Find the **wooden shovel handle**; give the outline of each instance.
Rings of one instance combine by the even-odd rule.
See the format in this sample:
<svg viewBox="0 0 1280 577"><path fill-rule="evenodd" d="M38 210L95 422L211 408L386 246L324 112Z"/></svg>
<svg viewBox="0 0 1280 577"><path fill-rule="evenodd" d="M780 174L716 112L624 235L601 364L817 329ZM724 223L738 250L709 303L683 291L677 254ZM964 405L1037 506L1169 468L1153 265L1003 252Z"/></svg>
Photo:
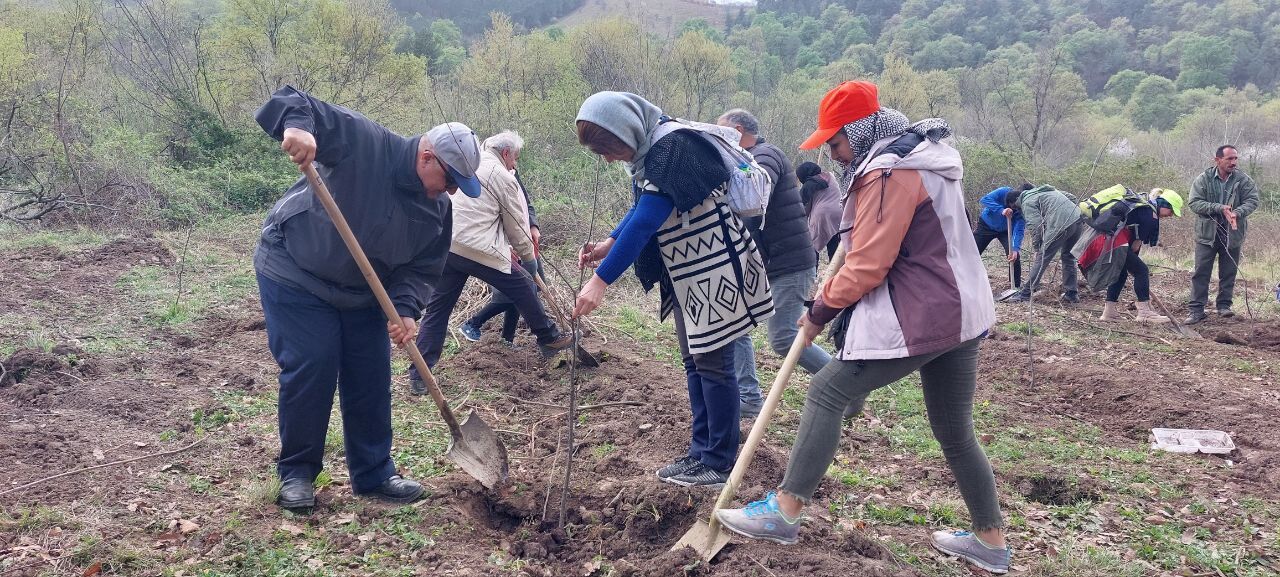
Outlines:
<svg viewBox="0 0 1280 577"><path fill-rule="evenodd" d="M729 478L722 490L711 513L708 533L709 539L714 540L720 529L720 524L715 512L725 507L734 498L737 488L754 456L756 450L763 438L768 425L779 403L790 376L804 349L809 345L804 344L803 334L798 332L784 361L775 378L768 395L730 474Z"/></svg>
<svg viewBox="0 0 1280 577"><path fill-rule="evenodd" d="M402 323L400 317L381 282L324 182L315 169L314 164L308 163L302 169L313 191L322 204L361 271L370 288L374 293L389 322ZM431 397L440 411L454 438L461 438L462 434L457 420L444 397L425 360L414 342L407 342L401 346L409 355L426 385Z"/></svg>

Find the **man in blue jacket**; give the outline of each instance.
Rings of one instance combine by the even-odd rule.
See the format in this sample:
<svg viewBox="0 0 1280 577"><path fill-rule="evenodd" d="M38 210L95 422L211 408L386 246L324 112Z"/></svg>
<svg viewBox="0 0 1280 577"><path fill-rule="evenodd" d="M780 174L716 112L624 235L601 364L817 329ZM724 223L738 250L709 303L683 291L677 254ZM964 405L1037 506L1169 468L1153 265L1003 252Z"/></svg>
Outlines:
<svg viewBox="0 0 1280 577"><path fill-rule="evenodd" d="M300 167L314 161L401 317L392 323L386 319L364 277L305 178L297 180L267 214L254 258L270 349L280 367L278 413L281 450L277 466L282 485L277 503L285 509L308 510L314 505L314 481L322 468L326 433L335 389L339 392L347 464L352 492L398 503L408 503L422 496L422 485L399 476L391 457L390 341L407 344L416 334L416 321L432 286L440 278L451 241L452 213L448 194L460 189L471 198L481 194L475 173L480 161L475 134L462 123L443 123L422 136L402 137L351 110L326 103L288 85L275 93L255 114L258 123Z"/></svg>
<svg viewBox="0 0 1280 577"><path fill-rule="evenodd" d="M982 211L974 232L974 237L979 253L983 253L992 240L996 240L1004 247L1008 260L1013 263L1013 288L1021 287L1021 272L1020 249L1025 228L1025 221L1020 211L1005 207L1006 196L1014 189L1010 187L1000 187L984 195L980 201ZM1010 246L1008 235L1008 222L1006 216L1011 216L1013 224L1012 246ZM1031 184L1024 184L1020 189L1024 191L1032 188Z"/></svg>

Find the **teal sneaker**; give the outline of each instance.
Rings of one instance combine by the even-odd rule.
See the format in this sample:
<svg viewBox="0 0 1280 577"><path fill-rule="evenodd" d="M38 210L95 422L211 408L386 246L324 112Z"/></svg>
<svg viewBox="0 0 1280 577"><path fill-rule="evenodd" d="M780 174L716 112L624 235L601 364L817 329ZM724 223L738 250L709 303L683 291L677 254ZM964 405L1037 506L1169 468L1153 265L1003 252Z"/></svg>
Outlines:
<svg viewBox="0 0 1280 577"><path fill-rule="evenodd" d="M742 509L721 509L716 511L716 516L724 527L737 534L754 539L760 539L786 545L795 544L798 540L798 531L802 517L789 521L779 509L775 492L769 492L763 500L750 503Z"/></svg>
<svg viewBox="0 0 1280 577"><path fill-rule="evenodd" d="M961 558L989 572L996 574L1004 574L1008 572L1011 564L1011 550L1007 548L992 548L983 543L972 533L968 531L944 531L935 531L931 536L931 545L939 551L945 554Z"/></svg>

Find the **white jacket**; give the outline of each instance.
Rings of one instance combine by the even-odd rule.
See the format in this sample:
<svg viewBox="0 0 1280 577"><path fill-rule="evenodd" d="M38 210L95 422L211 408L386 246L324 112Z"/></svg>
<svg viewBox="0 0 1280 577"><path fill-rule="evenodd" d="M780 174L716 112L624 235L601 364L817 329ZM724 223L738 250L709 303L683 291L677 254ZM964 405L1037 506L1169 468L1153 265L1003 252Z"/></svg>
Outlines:
<svg viewBox="0 0 1280 577"><path fill-rule="evenodd" d="M527 206L516 178L507 170L500 157L489 150L481 152L481 161L476 174L482 185L482 195L474 199L461 194L452 195L453 217L453 233L450 252L506 273L511 273L511 251L513 247L522 260L533 260L535 256L528 224Z"/></svg>

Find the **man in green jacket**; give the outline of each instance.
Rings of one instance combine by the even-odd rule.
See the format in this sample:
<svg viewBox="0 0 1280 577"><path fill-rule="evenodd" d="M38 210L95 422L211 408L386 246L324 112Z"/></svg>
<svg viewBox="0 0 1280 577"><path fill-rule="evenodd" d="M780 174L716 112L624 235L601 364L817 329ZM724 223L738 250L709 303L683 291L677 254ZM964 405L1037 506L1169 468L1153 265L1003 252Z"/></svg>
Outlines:
<svg viewBox="0 0 1280 577"><path fill-rule="evenodd" d="M1026 220L1025 230L1030 233L1035 251L1035 259L1028 282L1022 285L1021 291L1004 300L1004 302L1027 302L1038 288L1043 275L1056 256L1061 261L1065 291L1061 298L1064 303L1073 304L1079 302L1076 261L1070 252L1081 236L1083 215L1077 206L1075 198L1051 185L1043 185L1030 190L1009 192L1006 196L1005 204L1008 208L1020 210Z"/></svg>
<svg viewBox="0 0 1280 577"><path fill-rule="evenodd" d="M1238 168L1238 152L1232 145L1222 145L1215 151L1214 166L1194 178L1188 206L1198 215L1195 231L1196 242L1194 271L1189 306L1190 314L1185 324L1196 324L1206 319L1205 307L1208 299L1209 285L1214 259L1218 259L1219 275L1219 287L1216 303L1217 312L1223 317L1232 317L1233 292L1243 242L1247 229L1247 218L1259 205L1259 193L1253 180Z"/></svg>

